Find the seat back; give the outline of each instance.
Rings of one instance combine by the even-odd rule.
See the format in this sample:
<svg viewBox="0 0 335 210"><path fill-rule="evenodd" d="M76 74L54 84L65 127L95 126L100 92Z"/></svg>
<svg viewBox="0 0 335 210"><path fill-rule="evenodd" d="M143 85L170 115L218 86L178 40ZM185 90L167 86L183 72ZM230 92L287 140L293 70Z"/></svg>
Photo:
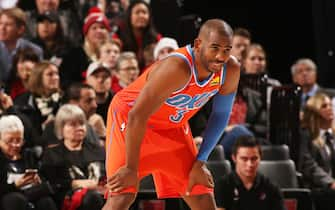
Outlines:
<svg viewBox="0 0 335 210"><path fill-rule="evenodd" d="M315 209L313 201L311 196L311 192L309 189L303 188L283 188L285 189L281 189L281 190L283 194L285 206L286 206L287 210L313 210Z"/></svg>
<svg viewBox="0 0 335 210"><path fill-rule="evenodd" d="M261 146L262 156L262 160L286 160L290 159L289 148L287 145L283 144L281 145L263 145Z"/></svg>
<svg viewBox="0 0 335 210"><path fill-rule="evenodd" d="M213 177L215 183L220 178L231 172L231 165L229 161L230 160L225 160L221 161L210 161L206 163L207 168L209 169Z"/></svg>
<svg viewBox="0 0 335 210"><path fill-rule="evenodd" d="M281 86L279 87L273 87L272 94L271 92L270 118L269 122L270 126L270 143L277 145L285 144L289 146L290 150L290 158L297 162L299 150L300 134L299 132L300 128L300 119L299 121L300 108L301 94L302 92L300 86Z"/></svg>
<svg viewBox="0 0 335 210"><path fill-rule="evenodd" d="M241 88L247 87L260 93L261 93L263 103L266 104L267 92L267 84L268 78L267 74L263 73L259 74L249 74L243 73L245 74L241 74L240 79L239 87L243 87Z"/></svg>
<svg viewBox="0 0 335 210"><path fill-rule="evenodd" d="M222 145L219 144L215 146L215 147L209 156L208 161L221 161L225 160L225 158L224 149Z"/></svg>
<svg viewBox="0 0 335 210"><path fill-rule="evenodd" d="M281 188L298 188L298 181L296 175L296 169L293 160L289 159L290 160L272 161L260 161L258 171L262 174L269 178L272 182L276 184Z"/></svg>

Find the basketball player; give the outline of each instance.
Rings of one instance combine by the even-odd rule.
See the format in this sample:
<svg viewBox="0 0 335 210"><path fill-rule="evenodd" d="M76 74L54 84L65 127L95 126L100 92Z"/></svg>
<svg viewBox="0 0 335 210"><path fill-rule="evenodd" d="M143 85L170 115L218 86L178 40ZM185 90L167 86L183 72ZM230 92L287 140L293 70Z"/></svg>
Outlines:
<svg viewBox="0 0 335 210"><path fill-rule="evenodd" d="M109 108L107 124L106 157L106 166L108 179L106 187L110 190L106 194L108 198L103 210L119 210L128 209L136 196L140 179L149 174L153 175L157 194L159 198L182 197L192 210L215 210L215 204L213 194L213 179L205 164L210 153L217 143L227 123L238 84L240 72L240 68L236 59L230 55L233 33L231 28L224 20L210 19L203 24L197 37L194 42L194 47L188 45L173 52L168 57L153 64L135 81L126 88L116 94ZM213 109L199 152L196 148L187 121L213 96Z"/></svg>

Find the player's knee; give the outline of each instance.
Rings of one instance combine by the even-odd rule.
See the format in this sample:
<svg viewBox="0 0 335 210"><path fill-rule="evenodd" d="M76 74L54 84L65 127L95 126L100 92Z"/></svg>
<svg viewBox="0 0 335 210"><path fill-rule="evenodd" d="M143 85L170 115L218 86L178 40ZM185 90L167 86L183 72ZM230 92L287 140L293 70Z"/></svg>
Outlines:
<svg viewBox="0 0 335 210"><path fill-rule="evenodd" d="M136 196L137 195L132 193L128 193L126 194L122 194L113 196L108 198L105 205L102 210L128 210L131 205L135 200Z"/></svg>

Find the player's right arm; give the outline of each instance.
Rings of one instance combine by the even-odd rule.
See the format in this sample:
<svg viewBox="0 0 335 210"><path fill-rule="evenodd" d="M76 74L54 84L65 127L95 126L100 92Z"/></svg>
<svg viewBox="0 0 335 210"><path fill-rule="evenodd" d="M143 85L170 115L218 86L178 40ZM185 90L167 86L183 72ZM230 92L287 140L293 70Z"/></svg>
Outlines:
<svg viewBox="0 0 335 210"><path fill-rule="evenodd" d="M144 137L148 119L153 113L157 111L167 98L175 91L183 87L189 79L191 74L188 66L184 60L178 57L170 57L153 67L154 69L150 72L145 85L135 102L134 106L130 111L128 115L128 121L125 132L126 132L125 138L126 144L126 164L109 179L109 188L115 191L121 191L124 187L136 185L141 143Z"/></svg>

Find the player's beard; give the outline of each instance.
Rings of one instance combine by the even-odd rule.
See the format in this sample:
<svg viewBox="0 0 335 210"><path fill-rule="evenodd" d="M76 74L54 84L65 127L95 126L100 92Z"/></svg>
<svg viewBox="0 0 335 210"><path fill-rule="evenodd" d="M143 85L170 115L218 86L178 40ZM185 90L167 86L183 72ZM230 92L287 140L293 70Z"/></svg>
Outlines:
<svg viewBox="0 0 335 210"><path fill-rule="evenodd" d="M209 63L211 62L207 61L207 60L205 56L204 56L205 54L203 49L200 50L200 54L199 58L200 56L200 61L201 67L205 69L206 71L211 73L216 72L211 69L210 68Z"/></svg>

